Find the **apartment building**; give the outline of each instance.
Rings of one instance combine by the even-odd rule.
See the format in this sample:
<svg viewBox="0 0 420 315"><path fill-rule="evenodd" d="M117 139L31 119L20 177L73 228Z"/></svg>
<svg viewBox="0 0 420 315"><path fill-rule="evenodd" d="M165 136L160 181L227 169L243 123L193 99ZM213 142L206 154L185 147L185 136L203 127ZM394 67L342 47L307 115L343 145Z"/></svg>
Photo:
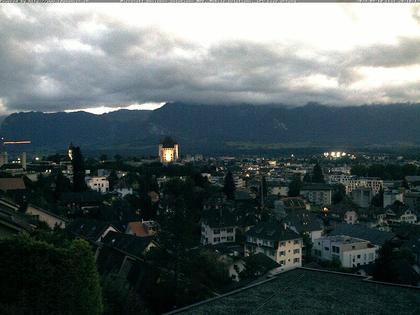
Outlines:
<svg viewBox="0 0 420 315"><path fill-rule="evenodd" d="M252 228L246 233L245 252L245 256L261 253L264 254L282 266L286 270L287 270L302 266L302 248L303 242L301 236L288 227L284 224L274 220L267 222L261 222Z"/></svg>
<svg viewBox="0 0 420 315"><path fill-rule="evenodd" d="M352 190L359 188L370 188L376 195L380 190L383 186L383 180L373 177L359 178L356 176L342 174L336 175L338 174L334 174L329 176L329 184L335 184L339 183L344 185L346 188L346 193L348 194L352 192Z"/></svg>
<svg viewBox="0 0 420 315"><path fill-rule="evenodd" d="M342 267L348 268L352 268L372 263L375 261L379 247L372 244L369 241L344 235L337 235L335 236L328 236L320 238L314 241L312 250L315 257L321 260L331 261L336 260L340 261Z"/></svg>

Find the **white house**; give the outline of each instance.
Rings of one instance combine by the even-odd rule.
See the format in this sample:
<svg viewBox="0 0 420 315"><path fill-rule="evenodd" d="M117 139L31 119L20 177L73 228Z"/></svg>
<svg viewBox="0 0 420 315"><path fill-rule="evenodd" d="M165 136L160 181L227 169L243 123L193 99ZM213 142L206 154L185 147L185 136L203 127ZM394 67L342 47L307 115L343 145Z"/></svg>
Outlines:
<svg viewBox="0 0 420 315"><path fill-rule="evenodd" d="M343 235L337 235L335 236L329 236L320 238L314 241L313 246L313 253L316 258L329 261L337 260L341 262L342 267L348 268L352 268L371 263L375 261L379 247L372 244L368 241Z"/></svg>
<svg viewBox="0 0 420 315"><path fill-rule="evenodd" d="M86 179L86 183L89 188L96 191L101 193L105 193L109 191L109 182L106 177L101 176L98 176L94 177L90 177Z"/></svg>
<svg viewBox="0 0 420 315"><path fill-rule="evenodd" d="M235 242L235 237L237 228L237 224L234 216L230 210L226 208L221 208L217 209L211 208L202 212L203 214L201 222L201 244L204 245L212 244L213 245L222 243Z"/></svg>

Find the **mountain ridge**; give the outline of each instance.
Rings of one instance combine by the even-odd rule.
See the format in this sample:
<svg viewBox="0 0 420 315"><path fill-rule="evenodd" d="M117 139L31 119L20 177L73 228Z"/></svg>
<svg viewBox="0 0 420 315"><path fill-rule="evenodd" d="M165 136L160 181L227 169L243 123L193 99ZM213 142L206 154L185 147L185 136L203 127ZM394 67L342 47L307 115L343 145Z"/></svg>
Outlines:
<svg viewBox="0 0 420 315"><path fill-rule="evenodd" d="M71 142L79 144L93 150L100 150L104 148L137 148L146 152L160 141L164 135L171 135L188 151L196 151L213 152L227 150L240 150L243 145L253 147L274 145L285 146L304 144L308 146L341 147L402 144L413 145L420 145L420 104L367 105L338 107L314 104L298 107L289 107L275 104L265 105L242 104L233 106L227 105L209 105L172 102L154 110L120 110L98 115L80 111L68 113L63 112L51 113L33 112L15 113L4 118L0 130L1 136L7 139L31 139L33 148L39 147L58 150L65 148Z"/></svg>

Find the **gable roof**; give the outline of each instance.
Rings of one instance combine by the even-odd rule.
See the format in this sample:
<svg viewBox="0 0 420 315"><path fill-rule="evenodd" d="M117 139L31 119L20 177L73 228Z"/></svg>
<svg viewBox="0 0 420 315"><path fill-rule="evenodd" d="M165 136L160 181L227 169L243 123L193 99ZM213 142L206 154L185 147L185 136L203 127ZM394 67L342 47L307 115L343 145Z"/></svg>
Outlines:
<svg viewBox="0 0 420 315"><path fill-rule="evenodd" d="M282 201L285 208L296 209L306 209L306 205L304 200L302 198L298 197L285 197L287 198L282 198L281 201Z"/></svg>
<svg viewBox="0 0 420 315"><path fill-rule="evenodd" d="M177 143L172 138L168 136L166 136L163 140L162 138L161 144L163 148L170 148L174 147Z"/></svg>
<svg viewBox="0 0 420 315"><path fill-rule="evenodd" d="M307 210L301 210L297 209L288 212L287 216L283 220L290 226L295 227L298 232L305 232L318 231L323 229L321 222L317 215Z"/></svg>
<svg viewBox="0 0 420 315"><path fill-rule="evenodd" d="M120 250L125 252L136 257L141 257L144 253L145 249L153 242L153 237L148 236L146 237L139 237L131 235L110 231L104 238L102 242L106 245Z"/></svg>
<svg viewBox="0 0 420 315"><path fill-rule="evenodd" d="M93 241L97 241L106 230L109 226L113 227L111 223L107 222L88 219L76 219L68 224L66 228L67 231L75 236L84 238Z"/></svg>
<svg viewBox="0 0 420 315"><path fill-rule="evenodd" d="M237 224L235 215L233 214L231 210L227 207L222 206L221 208L217 209L212 208L207 210L204 210L202 216L202 222L212 228L231 227L236 226Z"/></svg>
<svg viewBox="0 0 420 315"><path fill-rule="evenodd" d="M382 246L386 241L390 240L395 237L395 234L391 232L387 232L367 227L367 226L359 224L349 224L341 223L336 225L335 225L329 235L333 236L338 235L344 235L352 237L366 240L370 241L374 245Z"/></svg>
<svg viewBox="0 0 420 315"><path fill-rule="evenodd" d="M144 225L142 221L135 221L131 222L127 222L129 223L127 225L135 236L143 237L149 235L149 233Z"/></svg>
<svg viewBox="0 0 420 315"><path fill-rule="evenodd" d="M301 238L301 236L289 228L286 227L282 224L276 221L272 220L267 222L261 222L256 225L246 232L246 235L249 236L267 240L279 241L290 240L294 239Z"/></svg>

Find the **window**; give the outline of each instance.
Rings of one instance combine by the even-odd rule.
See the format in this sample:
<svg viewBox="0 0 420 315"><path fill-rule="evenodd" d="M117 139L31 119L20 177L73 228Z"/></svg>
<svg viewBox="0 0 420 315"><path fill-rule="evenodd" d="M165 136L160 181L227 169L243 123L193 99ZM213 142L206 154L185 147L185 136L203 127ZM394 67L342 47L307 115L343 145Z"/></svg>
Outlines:
<svg viewBox="0 0 420 315"><path fill-rule="evenodd" d="M285 256L286 252L285 254L285 251L280 251L279 255L280 253L280 256Z"/></svg>
<svg viewBox="0 0 420 315"><path fill-rule="evenodd" d="M357 258L360 259L361 257L360 253L358 256L357 254Z"/></svg>
<svg viewBox="0 0 420 315"><path fill-rule="evenodd" d="M337 246L332 246L332 252L335 253L339 253L340 252L340 248Z"/></svg>
<svg viewBox="0 0 420 315"><path fill-rule="evenodd" d="M287 244L284 242L280 242L280 246L285 246Z"/></svg>
<svg viewBox="0 0 420 315"><path fill-rule="evenodd" d="M280 265L285 265L285 260L281 260L279 261Z"/></svg>
<svg viewBox="0 0 420 315"><path fill-rule="evenodd" d="M324 247L325 252L326 251L329 251L329 247Z"/></svg>
<svg viewBox="0 0 420 315"><path fill-rule="evenodd" d="M233 228L227 228L226 232L227 230L227 233L233 233Z"/></svg>
<svg viewBox="0 0 420 315"><path fill-rule="evenodd" d="M299 244L301 242L298 240L294 240L294 244Z"/></svg>
<svg viewBox="0 0 420 315"><path fill-rule="evenodd" d="M219 237L215 237L214 240L214 242L220 242L220 238Z"/></svg>
<svg viewBox="0 0 420 315"><path fill-rule="evenodd" d="M293 253L295 254L299 254L300 253L300 249L294 249Z"/></svg>
<svg viewBox="0 0 420 315"><path fill-rule="evenodd" d="M219 229L215 229L213 233L216 234L220 234L220 230Z"/></svg>
<svg viewBox="0 0 420 315"><path fill-rule="evenodd" d="M233 237L232 236L228 236L227 239L227 241L233 241Z"/></svg>
<svg viewBox="0 0 420 315"><path fill-rule="evenodd" d="M296 258L292 261L295 263L299 263L300 262L300 258Z"/></svg>

